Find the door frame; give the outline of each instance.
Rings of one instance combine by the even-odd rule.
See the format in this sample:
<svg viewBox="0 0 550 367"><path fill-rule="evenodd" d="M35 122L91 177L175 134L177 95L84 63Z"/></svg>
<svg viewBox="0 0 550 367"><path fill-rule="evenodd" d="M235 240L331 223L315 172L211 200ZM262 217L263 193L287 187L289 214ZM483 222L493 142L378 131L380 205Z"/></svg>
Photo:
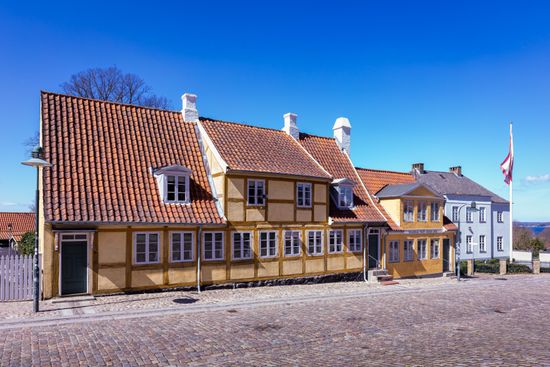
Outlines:
<svg viewBox="0 0 550 367"><path fill-rule="evenodd" d="M377 243L378 247L377 252L377 260L380 265L381 268L385 268L385 266L382 266L381 255L381 229L379 228L368 228L367 235L367 250L368 254L367 261L367 269L372 269L368 266L369 262L369 259L371 255L369 251L368 250L370 245L369 242L369 236L372 235L377 235Z"/></svg>
<svg viewBox="0 0 550 367"><path fill-rule="evenodd" d="M64 243L68 241L70 246L70 242L79 242L86 241L86 262L87 266L86 275L86 290L85 294L92 294L92 286L91 282L93 278L92 275L92 270L90 265L91 261L92 255L93 232L83 232L63 231L58 233L59 249L59 263L58 286L58 292L59 296L66 296L62 292L62 261L62 254ZM66 235L86 235L86 240L80 239L77 240L73 239L64 239L63 236Z"/></svg>

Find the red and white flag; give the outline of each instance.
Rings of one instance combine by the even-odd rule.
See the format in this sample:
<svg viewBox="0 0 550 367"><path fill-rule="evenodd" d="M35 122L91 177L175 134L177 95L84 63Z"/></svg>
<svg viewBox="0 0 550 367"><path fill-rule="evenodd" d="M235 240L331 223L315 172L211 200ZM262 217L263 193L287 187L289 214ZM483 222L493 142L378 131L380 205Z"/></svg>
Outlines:
<svg viewBox="0 0 550 367"><path fill-rule="evenodd" d="M512 123L510 123L510 139L509 152L505 159L504 160L500 165L500 167L505 177L504 180L509 186L512 179L513 165L514 159L513 140L512 127Z"/></svg>

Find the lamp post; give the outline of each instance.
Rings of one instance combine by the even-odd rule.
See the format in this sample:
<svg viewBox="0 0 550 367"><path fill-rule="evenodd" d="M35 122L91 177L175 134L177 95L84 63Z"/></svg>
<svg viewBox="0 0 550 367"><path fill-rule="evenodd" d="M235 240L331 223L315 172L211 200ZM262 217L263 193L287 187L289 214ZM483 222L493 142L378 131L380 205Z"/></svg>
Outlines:
<svg viewBox="0 0 550 367"><path fill-rule="evenodd" d="M12 251L12 247L13 229L13 224L11 223L9 223L7 227L10 234L9 235L8 247L9 253L8 253L11 257Z"/></svg>
<svg viewBox="0 0 550 367"><path fill-rule="evenodd" d="M33 267L33 312L39 312L39 261L38 257L39 249L38 251L39 241L39 215L40 211L39 190L39 179L40 167L48 167L52 165L44 160L44 155L42 147L38 146L33 149L31 159L30 159L21 163L24 165L34 167L36 168L36 182L35 211L36 209L35 218L35 222L36 230L34 250Z"/></svg>
<svg viewBox="0 0 550 367"><path fill-rule="evenodd" d="M457 277L457 281L460 281L460 253L462 241L461 226L461 221L460 217L461 209L467 206L468 206L468 204L464 204L458 208L458 227L457 242L455 248L455 258ZM469 204L472 209L476 210L476 203L477 202L473 201Z"/></svg>

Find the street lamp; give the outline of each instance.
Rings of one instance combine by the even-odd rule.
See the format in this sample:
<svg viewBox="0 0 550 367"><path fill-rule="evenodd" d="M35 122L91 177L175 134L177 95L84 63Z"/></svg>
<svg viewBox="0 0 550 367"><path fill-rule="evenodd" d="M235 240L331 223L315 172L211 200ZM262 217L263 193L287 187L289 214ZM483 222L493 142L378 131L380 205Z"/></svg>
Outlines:
<svg viewBox="0 0 550 367"><path fill-rule="evenodd" d="M43 147L38 146L33 149L31 159L22 162L23 165L35 167L37 172L36 183L35 211L36 209L35 218L36 231L34 248L33 269L33 312L39 312L39 265L38 254L39 232L39 207L40 203L39 198L39 173L41 167L48 167L52 165L44 160Z"/></svg>
<svg viewBox="0 0 550 367"><path fill-rule="evenodd" d="M9 223L7 227L9 232L9 236L8 247L9 254L11 257L12 251L12 246L13 232L12 234L13 228L13 224L11 223Z"/></svg>
<svg viewBox="0 0 550 367"><path fill-rule="evenodd" d="M457 277L457 281L460 281L460 253L462 240L462 236L460 228L461 219L460 215L461 209L467 206L468 206L468 204L464 204L458 208L458 228L457 239L455 249L455 258ZM477 202L473 201L469 204L471 209L476 209L476 203Z"/></svg>

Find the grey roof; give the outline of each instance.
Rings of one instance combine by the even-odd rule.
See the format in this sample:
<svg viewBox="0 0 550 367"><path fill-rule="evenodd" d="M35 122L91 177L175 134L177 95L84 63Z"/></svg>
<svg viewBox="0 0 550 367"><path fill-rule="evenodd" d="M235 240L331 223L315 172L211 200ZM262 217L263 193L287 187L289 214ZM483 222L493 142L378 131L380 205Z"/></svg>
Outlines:
<svg viewBox="0 0 550 367"><path fill-rule="evenodd" d="M418 183L408 183L404 184L397 184L387 185L375 194L378 198L382 198L399 197L405 195L416 188L422 186Z"/></svg>
<svg viewBox="0 0 550 367"><path fill-rule="evenodd" d="M484 196L490 197L492 202L501 203L508 203L508 201L485 188L467 177L463 175L457 175L451 172L427 171L420 173L416 170L415 175L417 182L425 184L441 195L461 195Z"/></svg>

